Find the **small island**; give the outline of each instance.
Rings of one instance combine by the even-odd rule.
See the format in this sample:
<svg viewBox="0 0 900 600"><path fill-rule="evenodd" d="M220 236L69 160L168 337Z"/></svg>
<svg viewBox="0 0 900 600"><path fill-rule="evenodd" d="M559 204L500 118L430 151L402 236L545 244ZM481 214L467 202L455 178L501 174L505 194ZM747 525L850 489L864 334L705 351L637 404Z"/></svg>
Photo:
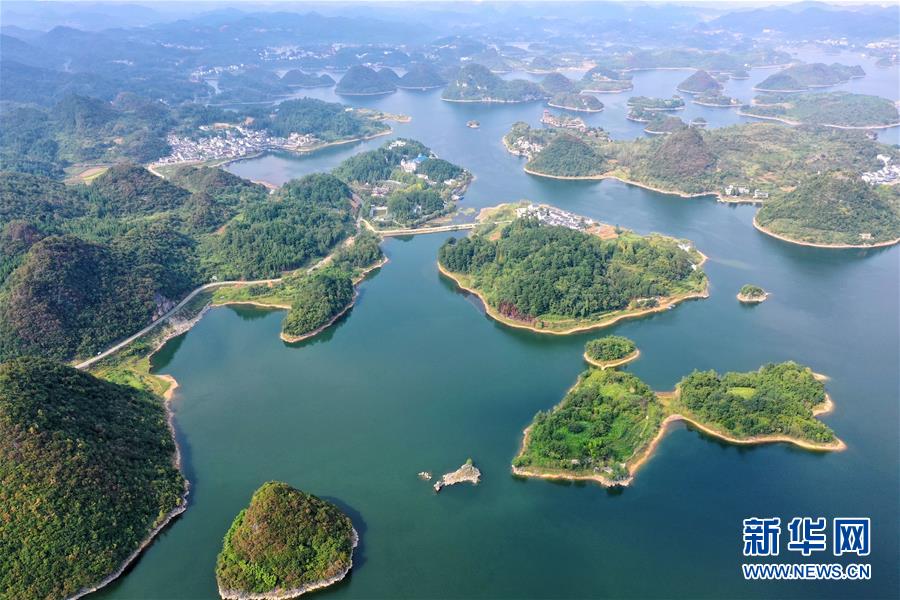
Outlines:
<svg viewBox="0 0 900 600"><path fill-rule="evenodd" d="M488 316L506 325L547 334L567 334L607 326L622 320L665 310L687 299L707 297L707 279L701 267L705 257L688 242L657 235L642 236L605 225L553 207L523 203L513 207L516 218L509 224L500 224L462 239L450 238L439 250L438 262L441 273L454 280L463 289L481 298ZM565 281L566 285L546 286L547 281ZM492 209L494 213L509 214L502 207Z"/></svg>
<svg viewBox="0 0 900 600"><path fill-rule="evenodd" d="M604 107L603 103L593 96L577 93L557 93L548 100L548 106L563 109L579 112L595 113L602 111Z"/></svg>
<svg viewBox="0 0 900 600"><path fill-rule="evenodd" d="M384 95L395 92L397 88L397 75L389 69L383 69L379 71L360 65L355 65L348 70L337 84L334 91L339 95L352 96Z"/></svg>
<svg viewBox="0 0 900 600"><path fill-rule="evenodd" d="M591 480L606 486L627 486L632 482L636 472L650 457L672 422L683 421L706 434L730 443L744 445L783 442L816 451L840 451L846 447L825 424L815 417L831 411L832 403L818 377L808 368L792 362L767 365L755 372L718 374L712 371L693 373L682 379L674 392L655 393L635 375L611 369L590 369L581 375L559 405L546 412L539 412L524 433L521 448L512 465L512 472L518 476L550 479Z"/></svg>
<svg viewBox="0 0 900 600"><path fill-rule="evenodd" d="M685 107L685 103L682 97L674 94L671 98L658 98L643 96L635 96L628 99L627 104L630 109L638 109L649 112L660 111L671 111L680 110Z"/></svg>
<svg viewBox="0 0 900 600"><path fill-rule="evenodd" d="M593 93L620 93L633 89L633 84L631 75L627 72L598 66L591 69L585 73L578 85L581 91Z"/></svg>
<svg viewBox="0 0 900 600"><path fill-rule="evenodd" d="M721 93L723 85L705 70L698 70L678 85L676 89L681 92L694 95L713 94Z"/></svg>
<svg viewBox="0 0 900 600"><path fill-rule="evenodd" d="M493 73L486 67L480 64L472 63L462 67L455 78L445 89L441 97L444 101L457 102L498 103L519 103L545 100L548 95L537 83L519 79L505 80Z"/></svg>
<svg viewBox="0 0 900 600"><path fill-rule="evenodd" d="M475 129L480 128L480 122L476 120L471 120L467 121L466 125L468 128Z"/></svg>
<svg viewBox="0 0 900 600"><path fill-rule="evenodd" d="M433 486L434 492L440 492L443 487L455 485L461 483L468 482L477 485L480 481L481 473L479 469L475 467L472 459L468 458L466 462L457 470L444 474Z"/></svg>
<svg viewBox="0 0 900 600"><path fill-rule="evenodd" d="M740 288L737 298L741 303L750 304L757 304L766 300L769 294L762 288L758 286L750 284L746 284Z"/></svg>
<svg viewBox="0 0 900 600"><path fill-rule="evenodd" d="M698 95L693 98L693 103L704 106L716 108L732 108L741 106L742 103L737 99L724 95L719 92L712 92Z"/></svg>
<svg viewBox="0 0 900 600"><path fill-rule="evenodd" d="M332 585L343 579L351 569L353 551L358 543L358 535L350 519L332 504L280 482L267 482L254 493L249 506L238 514L225 536L222 550L217 559L216 576L219 593L222 598L240 600L284 600Z"/></svg>
<svg viewBox="0 0 900 600"><path fill-rule="evenodd" d="M585 346L584 357L587 362L594 366L604 369L617 367L628 363L638 358L640 353L634 342L627 337L611 335L588 341Z"/></svg>

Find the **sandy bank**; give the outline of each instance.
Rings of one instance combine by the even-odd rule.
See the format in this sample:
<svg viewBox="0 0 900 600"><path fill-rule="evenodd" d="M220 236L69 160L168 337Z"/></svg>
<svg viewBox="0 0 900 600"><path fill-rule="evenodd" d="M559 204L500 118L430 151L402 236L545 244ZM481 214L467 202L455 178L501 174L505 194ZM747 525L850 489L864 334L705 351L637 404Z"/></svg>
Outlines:
<svg viewBox="0 0 900 600"><path fill-rule="evenodd" d="M583 355L585 361L594 366L602 369L613 368L629 363L637 359L640 355L640 350L636 349L635 351L620 359L609 361L598 360L591 357L585 352Z"/></svg>

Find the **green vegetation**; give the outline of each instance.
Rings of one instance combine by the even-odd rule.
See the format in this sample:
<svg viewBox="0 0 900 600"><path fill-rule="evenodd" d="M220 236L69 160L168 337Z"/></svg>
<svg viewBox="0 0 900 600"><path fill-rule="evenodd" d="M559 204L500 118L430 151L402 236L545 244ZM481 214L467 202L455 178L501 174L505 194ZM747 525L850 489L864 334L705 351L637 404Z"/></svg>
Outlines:
<svg viewBox="0 0 900 600"><path fill-rule="evenodd" d="M658 135L668 135L686 129L687 125L678 117L656 113L648 122L644 130L647 133Z"/></svg>
<svg viewBox="0 0 900 600"><path fill-rule="evenodd" d="M615 93L629 90L633 88L632 78L630 74L620 71L599 66L593 68L586 72L579 83L580 90L587 92Z"/></svg>
<svg viewBox="0 0 900 600"><path fill-rule="evenodd" d="M647 111L668 111L681 109L685 106L685 102L681 96L675 95L668 99L662 98L655 98L643 96L638 96L629 98L627 103L629 107L636 109L643 109Z"/></svg>
<svg viewBox="0 0 900 600"><path fill-rule="evenodd" d="M344 271L333 268L325 267L301 278L293 293L294 299L291 309L282 325L282 334L288 338L297 338L307 335L328 324L352 302L354 293L351 275Z"/></svg>
<svg viewBox="0 0 900 600"><path fill-rule="evenodd" d="M446 100L481 102L528 102L546 99L547 95L540 86L532 82L518 79L507 81L492 73L487 67L472 63L462 67L457 74L455 79L447 86L441 97Z"/></svg>
<svg viewBox="0 0 900 600"><path fill-rule="evenodd" d="M496 240L478 234L458 240L451 237L439 250L439 263L466 287L476 289L489 307L503 318L528 324L540 329L595 323L619 311L656 306L661 298L700 292L706 288L706 275L696 266L700 259L698 253L679 248L677 240L660 236L642 236L627 234L608 240L566 227L541 225L533 219L518 219L504 229Z"/></svg>
<svg viewBox="0 0 900 600"><path fill-rule="evenodd" d="M544 150L533 159L527 163L526 168L537 173L551 173L555 176L570 177L588 177L601 174L607 169L602 157L589 145L578 138L567 134L562 134L552 138Z"/></svg>
<svg viewBox="0 0 900 600"><path fill-rule="evenodd" d="M390 179L392 175L400 166L402 161L412 159L430 152L428 148L418 141L401 138L384 144L380 148L370 151L355 154L342 162L333 170L334 175L346 182L356 182L374 184L381 181Z"/></svg>
<svg viewBox="0 0 900 600"><path fill-rule="evenodd" d="M634 353L637 349L635 343L631 340L625 337L611 335L588 341L585 346L585 354L590 358L599 361L607 362L620 360Z"/></svg>
<svg viewBox="0 0 900 600"><path fill-rule="evenodd" d="M793 92L806 91L813 87L826 87L846 82L853 78L863 77L865 73L861 66L848 66L837 63L830 65L822 63L792 65L770 76L758 84L754 89L769 92Z"/></svg>
<svg viewBox="0 0 900 600"><path fill-rule="evenodd" d="M335 80L327 74L316 75L312 73L308 73L298 69L294 69L284 73L281 78L282 82L289 86L296 87L329 87L335 85Z"/></svg>
<svg viewBox="0 0 900 600"><path fill-rule="evenodd" d="M231 595L243 593L274 593L301 589L342 577L351 567L356 536L351 520L332 504L280 482L267 482L254 493L249 506L238 514L225 536L222 550L217 559L216 577L220 593Z"/></svg>
<svg viewBox="0 0 900 600"><path fill-rule="evenodd" d="M548 94L553 95L568 93L576 91L576 82L570 79L563 74L554 72L545 76L541 82L541 86Z"/></svg>
<svg viewBox="0 0 900 600"><path fill-rule="evenodd" d="M309 134L327 142L365 137L390 130L385 124L351 110L346 105L309 98L290 100L278 104L273 115L255 120L253 126L258 129L264 129L274 135L286 137L292 133Z"/></svg>
<svg viewBox="0 0 900 600"><path fill-rule="evenodd" d="M170 512L180 505L185 484L174 462L176 448L161 401L147 393L103 381L69 367L39 358L22 358L0 364L0 495L2 499L0 538L0 590L10 598L65 598L110 576Z"/></svg>
<svg viewBox="0 0 900 600"><path fill-rule="evenodd" d="M744 50L712 51L689 48L655 48L651 49L635 48L604 58L604 64L611 68L624 69L643 69L684 68L705 69L711 71L737 73L745 70L745 66L749 65L757 67L784 64L792 60L788 52L755 46Z"/></svg>
<svg viewBox="0 0 900 600"><path fill-rule="evenodd" d="M360 65L356 65L350 68L336 85L335 92L342 95L369 95L386 94L397 90L396 74L388 69L377 72L371 68Z"/></svg>
<svg viewBox="0 0 900 600"><path fill-rule="evenodd" d="M900 114L892 101L881 97L843 92L829 92L827 93L808 93L784 95L770 95L755 98L755 103L742 109L744 115L757 117L781 119L795 124L828 125L843 127L874 127L900 123Z"/></svg>
<svg viewBox="0 0 900 600"><path fill-rule="evenodd" d="M697 104L716 107L736 107L741 105L741 102L734 98L724 95L719 92L711 92L698 95L694 98L693 102Z"/></svg>
<svg viewBox="0 0 900 600"><path fill-rule="evenodd" d="M549 105L574 111L591 112L598 112L603 110L604 105L596 97L584 94L576 93L559 93L552 96L548 102Z"/></svg>
<svg viewBox="0 0 900 600"><path fill-rule="evenodd" d="M398 87L408 89L427 89L445 86L447 82L440 74L436 68L426 63L416 63L411 65L405 74L399 78Z"/></svg>
<svg viewBox="0 0 900 600"><path fill-rule="evenodd" d="M683 92L693 94L699 94L720 93L724 87L717 80L706 71L702 70L698 70L683 81L677 86L677 90Z"/></svg>
<svg viewBox="0 0 900 600"><path fill-rule="evenodd" d="M798 187L781 198L764 205L757 214L756 222L772 233L797 241L810 243L863 245L889 241L900 237L900 193L895 186L870 186L861 181L826 175L816 175L805 179Z"/></svg>
<svg viewBox="0 0 900 600"><path fill-rule="evenodd" d="M762 288L758 286L750 284L744 284L739 291L739 298L751 300L765 299L767 295L766 291Z"/></svg>
<svg viewBox="0 0 900 600"><path fill-rule="evenodd" d="M559 405L550 411L537 413L528 431L526 443L513 463L515 467L546 473L581 474L600 475L610 481L620 481L629 478L628 463L644 451L659 431L664 411L654 393L643 381L631 374L614 370L590 369L581 375L578 381Z"/></svg>
<svg viewBox="0 0 900 600"><path fill-rule="evenodd" d="M718 374L713 371L695 372L685 378L678 384L676 397L672 402L671 410L697 420L731 436L744 439L760 436L785 436L815 443L828 444L836 440L833 430L814 417L815 410L825 405L826 397L823 384L817 380L810 369L791 362L768 364L755 372Z"/></svg>

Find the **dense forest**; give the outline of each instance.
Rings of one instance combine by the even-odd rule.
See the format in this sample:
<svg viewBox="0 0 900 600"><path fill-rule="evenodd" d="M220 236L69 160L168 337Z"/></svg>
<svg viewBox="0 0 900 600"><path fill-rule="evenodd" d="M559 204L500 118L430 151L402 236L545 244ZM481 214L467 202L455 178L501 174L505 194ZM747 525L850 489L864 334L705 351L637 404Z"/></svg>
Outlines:
<svg viewBox="0 0 900 600"><path fill-rule="evenodd" d="M819 443L829 443L835 440L833 431L813 416L813 409L825 402L826 397L823 384L817 380L810 369L791 362L769 364L754 372L717 374L713 371L696 371L682 380L677 386L678 394L672 410L677 411L685 409L690 416L738 438L772 435L784 435Z"/></svg>
<svg viewBox="0 0 900 600"><path fill-rule="evenodd" d="M329 87L335 85L335 81L330 75L326 74L317 75L305 72L299 69L293 69L284 73L281 78L282 82L289 86L296 87Z"/></svg>
<svg viewBox="0 0 900 600"><path fill-rule="evenodd" d="M0 516L0 594L7 598L66 598L83 588L97 583L117 569L169 512L178 507L185 484L174 462L176 448L161 400L131 387L116 385L46 359L22 358L0 364Z"/></svg>
<svg viewBox="0 0 900 600"><path fill-rule="evenodd" d="M831 125L843 127L868 127L900 124L900 113L893 101L883 97L845 92L826 92L824 93L768 94L757 98L755 103L742 108L742 113L749 116L783 119L792 123L799 123L809 125Z"/></svg>
<svg viewBox="0 0 900 600"><path fill-rule="evenodd" d="M626 337L611 335L588 341L585 345L585 353L589 358L600 361L614 361L619 360L635 352L637 348L634 342Z"/></svg>
<svg viewBox="0 0 900 600"><path fill-rule="evenodd" d="M350 110L343 104L308 98L288 100L278 104L273 115L255 120L253 126L259 129L264 129L277 136L287 136L292 133L311 134L325 141L364 137L390 130L387 125L362 116Z"/></svg>
<svg viewBox="0 0 900 600"><path fill-rule="evenodd" d="M826 174L808 177L797 188L783 197L766 204L757 212L756 222L774 233L799 241L832 244L860 244L884 242L900 237L900 192L893 186L871 186L861 181Z"/></svg>
<svg viewBox="0 0 900 600"><path fill-rule="evenodd" d="M620 235L617 239L603 240L596 236L564 227L540 225L536 220L518 219L504 229L498 241L480 235L459 239L451 238L439 249L439 263L450 272L464 276L466 282L483 294L489 304L507 318L543 326L545 321L564 319L595 319L608 312L620 310L664 296L704 289L706 276L694 263L690 253L678 247L677 240L655 236Z"/></svg>
<svg viewBox="0 0 900 600"><path fill-rule="evenodd" d="M361 65L350 67L337 84L335 90L338 94L347 95L373 95L390 93L396 91L397 87L396 73L387 68L380 71Z"/></svg>
<svg viewBox="0 0 900 600"><path fill-rule="evenodd" d="M426 89L446 86L446 81L435 67L426 63L414 63L399 80L397 87L408 89Z"/></svg>
<svg viewBox="0 0 900 600"><path fill-rule="evenodd" d="M254 493L249 506L238 514L225 536L222 550L217 559L216 578L220 592L241 593L262 593L293 590L343 574L350 568L353 549L356 539L352 521L332 504L280 482L266 482Z"/></svg>
<svg viewBox="0 0 900 600"><path fill-rule="evenodd" d="M564 108L569 110L587 112L598 112L603 110L604 104L594 96L578 93L556 93L548 101L549 106Z"/></svg>
<svg viewBox="0 0 900 600"><path fill-rule="evenodd" d="M395 169L400 167L401 161L417 157L419 155L428 155L431 151L423 144L414 140L401 138L387 143L374 150L358 153L344 160L333 170L333 174L342 180L348 182L363 182L373 184L390 178Z"/></svg>
<svg viewBox="0 0 900 600"><path fill-rule="evenodd" d="M865 72L859 65L849 66L836 63L829 65L822 63L809 63L792 65L768 77L754 87L759 91L792 92L806 91L813 87L824 87L846 82L851 79L865 76Z"/></svg>
<svg viewBox="0 0 900 600"><path fill-rule="evenodd" d="M483 102L527 102L545 99L548 95L538 84L521 79L505 80L493 73L485 66L473 63L465 65L460 69L455 78L444 90L442 97L447 100Z"/></svg>
<svg viewBox="0 0 900 600"><path fill-rule="evenodd" d="M293 299L292 306L282 325L282 333L289 338L296 338L306 335L327 324L353 301L354 290L350 272L331 267L325 267L310 274L301 276L292 291Z"/></svg>
<svg viewBox="0 0 900 600"><path fill-rule="evenodd" d="M550 411L537 413L528 431L527 442L513 463L516 467L534 469L543 472L598 473L613 481L628 478L627 463L650 443L659 430L664 412L654 393L643 381L631 374L610 369L590 369L581 375L577 383L566 395L562 402Z"/></svg>
<svg viewBox="0 0 900 600"><path fill-rule="evenodd" d="M698 70L683 81L677 87L678 91L694 94L701 94L715 92L722 92L723 86L714 77L704 70Z"/></svg>
<svg viewBox="0 0 900 600"><path fill-rule="evenodd" d="M528 162L526 166L529 171L563 177L588 177L602 174L608 169L603 157L592 147L574 136L567 134L561 134L554 137L544 149L535 158Z"/></svg>

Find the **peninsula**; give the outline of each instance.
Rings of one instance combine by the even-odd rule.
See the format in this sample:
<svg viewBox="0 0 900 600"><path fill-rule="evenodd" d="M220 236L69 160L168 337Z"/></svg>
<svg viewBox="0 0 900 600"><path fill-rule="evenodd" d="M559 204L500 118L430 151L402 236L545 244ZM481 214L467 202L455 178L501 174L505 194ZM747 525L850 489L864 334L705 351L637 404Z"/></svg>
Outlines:
<svg viewBox="0 0 900 600"><path fill-rule="evenodd" d="M628 486L636 472L650 457L671 423L681 420L716 438L735 444L790 443L809 450L836 451L846 448L834 432L815 417L830 411L832 404L821 383L810 369L791 362L766 365L755 372L719 375L714 372L695 372L682 379L673 393L655 393L642 381L632 374L610 369L590 369L582 374L560 404L547 412L539 412L524 433L522 445L511 469L518 476L552 479L591 480L606 486Z"/></svg>
<svg viewBox="0 0 900 600"><path fill-rule="evenodd" d="M358 543L358 535L350 519L332 504L280 482L267 482L254 493L249 506L238 514L225 536L222 550L217 559L216 578L221 598L239 600L284 600L335 584L344 578L351 569L353 551Z"/></svg>
<svg viewBox="0 0 900 600"><path fill-rule="evenodd" d="M438 261L440 272L452 279L463 289L477 295L482 301L489 316L507 325L546 334L567 334L607 326L620 320L665 310L684 300L707 297L707 279L701 267L705 257L688 242L657 235L643 236L609 227L555 208L531 205L517 208L517 219L502 228L502 234L498 236L476 231L472 236L461 239L450 238L439 250ZM567 285L547 286L547 281L566 281Z"/></svg>
<svg viewBox="0 0 900 600"><path fill-rule="evenodd" d="M865 72L860 65L850 66L834 63L830 65L822 63L792 65L770 76L755 86L754 90L763 92L788 93L807 91L812 88L827 87L847 82L851 79L865 77Z"/></svg>
<svg viewBox="0 0 900 600"><path fill-rule="evenodd" d="M875 96L842 92L822 92L820 93L772 94L757 97L749 106L742 107L740 113L745 116L778 121L790 125L816 125L840 129L874 129L894 127L900 124L900 113L895 103L889 99Z"/></svg>

